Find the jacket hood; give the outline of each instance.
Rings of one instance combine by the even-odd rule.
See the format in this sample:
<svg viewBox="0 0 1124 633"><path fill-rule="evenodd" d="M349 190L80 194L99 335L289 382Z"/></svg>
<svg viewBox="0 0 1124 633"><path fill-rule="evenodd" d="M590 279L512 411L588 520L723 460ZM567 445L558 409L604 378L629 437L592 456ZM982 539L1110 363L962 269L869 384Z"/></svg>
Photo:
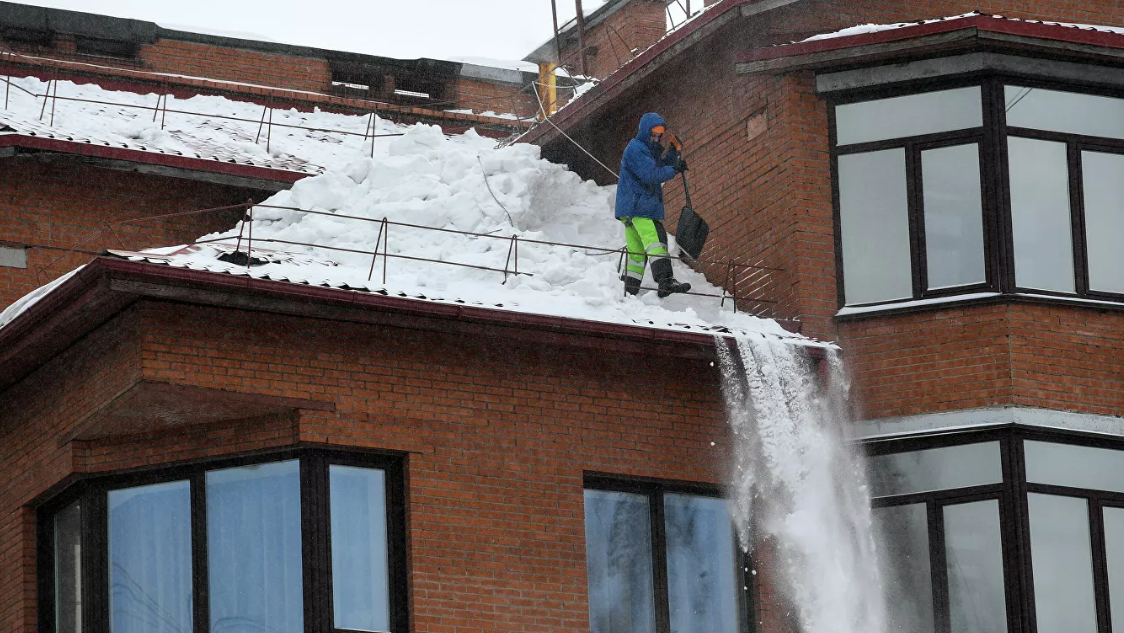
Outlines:
<svg viewBox="0 0 1124 633"><path fill-rule="evenodd" d="M638 132L636 138L641 141L647 146L652 128L661 125L666 125L665 120L657 113L651 112L643 115L640 120Z"/></svg>

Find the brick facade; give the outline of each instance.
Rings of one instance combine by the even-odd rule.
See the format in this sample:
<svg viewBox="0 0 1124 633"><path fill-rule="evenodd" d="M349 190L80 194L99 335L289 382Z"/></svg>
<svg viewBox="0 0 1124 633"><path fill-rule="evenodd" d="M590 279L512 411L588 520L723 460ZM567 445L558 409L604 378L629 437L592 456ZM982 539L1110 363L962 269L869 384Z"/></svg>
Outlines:
<svg viewBox="0 0 1124 633"><path fill-rule="evenodd" d="M634 57L639 52L652 45L665 34L667 17L664 3L658 0L632 0L603 21L589 28L584 35L584 42L587 49L585 75L601 79L608 76ZM574 39L563 46L561 53L564 66L571 68L574 73L579 73L578 44L575 34Z"/></svg>
<svg viewBox="0 0 1124 633"><path fill-rule="evenodd" d="M27 269L0 267L0 310L35 288L77 267L107 248L135 249L188 243L207 233L229 229L241 218L242 210L233 210L126 224L113 224L136 218L240 204L252 199L260 202L268 195L261 192L229 186L84 166L76 162L40 162L33 158L0 159L0 239L9 245L27 247Z"/></svg>
<svg viewBox="0 0 1124 633"><path fill-rule="evenodd" d="M727 434L716 369L706 359L654 358L639 366L633 360L644 348L609 355L580 347L531 344L503 336L479 337L142 301L7 391L0 405L0 463L21 473L0 486L1 568L0 627L32 633L35 619L34 513L28 509L35 499L70 476L160 465L302 443L405 451L413 631L582 631L588 623L582 476L591 472L721 484L726 480ZM331 401L336 412L302 411L297 417L223 423L165 433L85 441L65 441L82 419L139 379L254 393ZM659 402L637 397L637 393L660 393ZM783 608L765 609L776 618Z"/></svg>

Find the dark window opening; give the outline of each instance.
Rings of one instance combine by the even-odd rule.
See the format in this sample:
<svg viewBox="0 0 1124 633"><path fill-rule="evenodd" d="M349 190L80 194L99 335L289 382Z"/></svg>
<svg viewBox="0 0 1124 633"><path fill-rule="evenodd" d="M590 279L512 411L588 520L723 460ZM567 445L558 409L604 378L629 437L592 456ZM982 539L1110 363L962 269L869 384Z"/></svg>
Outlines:
<svg viewBox="0 0 1124 633"><path fill-rule="evenodd" d="M80 54L94 56L127 59L135 59L139 53L139 46L136 42L88 37L84 36L75 36L76 51Z"/></svg>
<svg viewBox="0 0 1124 633"><path fill-rule="evenodd" d="M4 27L0 30L0 34L7 43L17 48L33 48L37 49L50 47L53 43L54 35L51 31L12 27Z"/></svg>
<svg viewBox="0 0 1124 633"><path fill-rule="evenodd" d="M741 550L727 507L727 502L713 490L651 482L624 481L598 477L586 477L585 504L590 633L691 633L698 630L713 633L748 633L752 625L751 575L749 561Z"/></svg>
<svg viewBox="0 0 1124 633"><path fill-rule="evenodd" d="M41 631L55 633L102 630L124 633L159 631L217 631L232 627L242 630L295 631L312 630L406 632L405 545L401 459L381 455L302 450L254 460L226 460L202 466L166 469L154 473L107 477L78 484L41 510L39 526Z"/></svg>

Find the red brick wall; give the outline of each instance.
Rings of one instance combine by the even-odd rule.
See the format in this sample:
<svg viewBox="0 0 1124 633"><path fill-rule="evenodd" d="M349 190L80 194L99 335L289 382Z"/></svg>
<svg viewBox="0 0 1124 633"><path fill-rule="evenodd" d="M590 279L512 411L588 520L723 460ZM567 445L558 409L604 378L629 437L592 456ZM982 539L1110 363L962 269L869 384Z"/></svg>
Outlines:
<svg viewBox="0 0 1124 633"><path fill-rule="evenodd" d="M502 338L483 338L144 301L4 393L0 409L0 468L9 469L16 459L25 476L0 490L0 507L15 514L1 515L0 577L21 590L0 591L3 630L33 632L35 576L29 502L71 472L97 472L162 464L303 442L411 451L407 459L408 529L413 630L420 632L485 631L580 631L588 628L582 478L586 471L722 484L726 479L727 433L716 369L705 360L650 357L638 366L632 354L605 354L578 347L538 346ZM137 377L175 383L332 401L337 410L249 423L221 423L184 431L59 445L59 440L83 417ZM783 619L779 598L766 579L761 608L765 618ZM759 579L766 578L771 563L767 555L757 565Z"/></svg>
<svg viewBox="0 0 1124 633"><path fill-rule="evenodd" d="M658 0L632 0L602 22L589 29L583 37L587 50L585 75L600 78L606 77L633 57L633 50L639 53L658 41L666 32L666 14L665 4ZM562 48L563 66L572 67L574 73L579 73L578 46L576 39Z"/></svg>
<svg viewBox="0 0 1124 633"><path fill-rule="evenodd" d="M297 90L324 92L329 91L331 74L327 60L315 58L261 52L252 50L223 48L205 44L172 40L160 40L154 44L142 47L140 57L146 70L233 81Z"/></svg>
<svg viewBox="0 0 1124 633"><path fill-rule="evenodd" d="M496 113L513 113L526 118L534 117L539 112L538 103L530 87L524 90L517 86L487 82L463 78L456 80L456 103L445 106L450 109L459 109L468 108L479 114L488 111Z"/></svg>
<svg viewBox="0 0 1124 633"><path fill-rule="evenodd" d="M29 246L27 269L0 267L0 310L33 289L86 262L94 255L108 248L139 249L149 247L187 243L204 234L233 227L241 216L241 211L235 210L115 226L106 232L105 224L134 218L238 204L250 198L260 202L267 195L258 191L194 181L83 166L79 163L44 163L31 158L0 159L0 242ZM71 248L78 248L81 252L67 254Z"/></svg>

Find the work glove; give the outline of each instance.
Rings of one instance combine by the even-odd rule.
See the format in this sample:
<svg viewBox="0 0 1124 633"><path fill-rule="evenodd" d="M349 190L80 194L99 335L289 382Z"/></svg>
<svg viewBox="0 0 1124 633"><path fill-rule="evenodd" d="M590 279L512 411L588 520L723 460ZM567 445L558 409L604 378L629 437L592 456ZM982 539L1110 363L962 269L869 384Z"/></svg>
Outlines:
<svg viewBox="0 0 1124 633"><path fill-rule="evenodd" d="M675 167L676 172L680 173L684 172L688 170L687 162L681 157L680 157Z"/></svg>

